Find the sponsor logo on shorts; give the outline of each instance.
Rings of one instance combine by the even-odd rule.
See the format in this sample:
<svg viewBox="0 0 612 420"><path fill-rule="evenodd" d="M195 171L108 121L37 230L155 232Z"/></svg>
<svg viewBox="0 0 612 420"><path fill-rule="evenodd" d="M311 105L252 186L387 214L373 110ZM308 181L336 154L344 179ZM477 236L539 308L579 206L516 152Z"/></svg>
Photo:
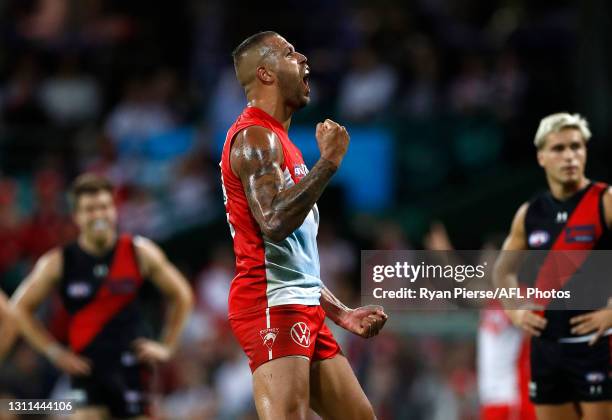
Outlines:
<svg viewBox="0 0 612 420"><path fill-rule="evenodd" d="M590 372L585 375L585 377L586 381L593 384L604 382L606 376L604 373L600 372Z"/></svg>
<svg viewBox="0 0 612 420"><path fill-rule="evenodd" d="M544 245L549 241L550 237L549 233L545 231L541 230L538 230L531 233L528 239L528 242L530 246L535 248L540 247Z"/></svg>
<svg viewBox="0 0 612 420"><path fill-rule="evenodd" d="M271 350L280 329L276 328L268 328L266 329L260 330L260 335L263 340L263 345L267 347L270 351Z"/></svg>
<svg viewBox="0 0 612 420"><path fill-rule="evenodd" d="M310 345L310 330L306 323L302 322L297 322L292 326L290 331L291 337L295 343L303 347L308 348Z"/></svg>

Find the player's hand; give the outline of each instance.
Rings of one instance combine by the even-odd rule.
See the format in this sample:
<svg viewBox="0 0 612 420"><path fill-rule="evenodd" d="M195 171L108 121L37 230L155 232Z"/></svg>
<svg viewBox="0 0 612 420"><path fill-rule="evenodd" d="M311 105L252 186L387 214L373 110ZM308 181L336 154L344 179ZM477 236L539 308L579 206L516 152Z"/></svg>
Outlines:
<svg viewBox="0 0 612 420"><path fill-rule="evenodd" d="M373 305L369 305L367 306L358 308L347 311L339 320L338 325L347 330L365 338L369 338L377 335L387 321L388 317L381 306Z"/></svg>
<svg viewBox="0 0 612 420"><path fill-rule="evenodd" d="M429 232L425 236L423 241L426 249L434 251L446 251L453 250L453 247L446 229L444 225L440 222L436 221L430 225Z"/></svg>
<svg viewBox="0 0 612 420"><path fill-rule="evenodd" d="M171 358L172 354L171 350L163 344L156 341L143 338L138 338L133 343L137 359L143 362L150 363L162 363L167 361Z"/></svg>
<svg viewBox="0 0 612 420"><path fill-rule="evenodd" d="M337 169L347 151L349 142L349 136L345 127L327 118L324 123L318 123L316 127L316 138L320 152L322 158L333 163Z"/></svg>
<svg viewBox="0 0 612 420"><path fill-rule="evenodd" d="M547 319L529 309L517 309L515 310L506 310L507 315L515 326L523 330L529 334L540 337L542 331L546 327Z"/></svg>
<svg viewBox="0 0 612 420"><path fill-rule="evenodd" d="M52 363L59 369L72 376L88 376L91 372L91 362L86 358L66 349L58 349L57 351L53 356L49 357Z"/></svg>
<svg viewBox="0 0 612 420"><path fill-rule="evenodd" d="M605 332L607 329L612 328L612 309L603 309L576 316L570 319L570 323L572 326L571 333L578 335L582 335L595 332L595 336L589 341L589 345L594 345Z"/></svg>

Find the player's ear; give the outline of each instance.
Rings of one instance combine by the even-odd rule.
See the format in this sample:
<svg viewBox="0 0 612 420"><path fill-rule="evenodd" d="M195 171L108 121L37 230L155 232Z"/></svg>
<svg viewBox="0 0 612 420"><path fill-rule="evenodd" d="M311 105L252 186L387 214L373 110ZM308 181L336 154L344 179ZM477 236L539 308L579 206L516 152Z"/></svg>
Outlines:
<svg viewBox="0 0 612 420"><path fill-rule="evenodd" d="M256 71L257 78L263 83L267 85L272 84L274 81L274 74L268 70L265 66L259 66Z"/></svg>
<svg viewBox="0 0 612 420"><path fill-rule="evenodd" d="M537 154L537 160L540 167L544 168L544 154L542 150L543 149L538 149Z"/></svg>

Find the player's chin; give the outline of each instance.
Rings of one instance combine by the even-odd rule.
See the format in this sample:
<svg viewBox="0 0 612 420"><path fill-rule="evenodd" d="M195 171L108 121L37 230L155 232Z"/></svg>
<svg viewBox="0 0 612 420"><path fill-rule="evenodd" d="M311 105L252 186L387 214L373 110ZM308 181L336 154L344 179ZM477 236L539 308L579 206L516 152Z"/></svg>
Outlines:
<svg viewBox="0 0 612 420"><path fill-rule="evenodd" d="M572 186L579 183L581 179L581 175L578 173L574 173L570 174L566 174L560 178L562 178L562 183L569 186Z"/></svg>
<svg viewBox="0 0 612 420"><path fill-rule="evenodd" d="M298 109L304 108L304 107L308 105L310 101L310 97L309 94L305 94L301 96L298 102Z"/></svg>

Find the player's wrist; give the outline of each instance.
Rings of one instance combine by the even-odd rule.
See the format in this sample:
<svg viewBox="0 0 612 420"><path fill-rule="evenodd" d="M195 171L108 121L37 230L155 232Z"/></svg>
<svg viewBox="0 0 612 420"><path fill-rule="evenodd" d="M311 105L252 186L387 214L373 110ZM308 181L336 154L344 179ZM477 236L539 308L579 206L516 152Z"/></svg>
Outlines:
<svg viewBox="0 0 612 420"><path fill-rule="evenodd" d="M49 345L44 349L44 354L50 362L55 362L60 356L64 351L63 347L58 343L54 343Z"/></svg>
<svg viewBox="0 0 612 420"><path fill-rule="evenodd" d="M163 357L165 360L169 360L175 353L177 348L177 344L173 343L162 342L158 342L164 354Z"/></svg>
<svg viewBox="0 0 612 420"><path fill-rule="evenodd" d="M328 157L322 155L319 160L324 169L331 171L333 173L335 173L338 169L340 165L340 161L338 161L335 159Z"/></svg>
<svg viewBox="0 0 612 420"><path fill-rule="evenodd" d="M345 329L349 326L350 322L349 321L351 313L355 310L352 309L347 307L339 307L337 313L336 320L333 321L339 326Z"/></svg>

